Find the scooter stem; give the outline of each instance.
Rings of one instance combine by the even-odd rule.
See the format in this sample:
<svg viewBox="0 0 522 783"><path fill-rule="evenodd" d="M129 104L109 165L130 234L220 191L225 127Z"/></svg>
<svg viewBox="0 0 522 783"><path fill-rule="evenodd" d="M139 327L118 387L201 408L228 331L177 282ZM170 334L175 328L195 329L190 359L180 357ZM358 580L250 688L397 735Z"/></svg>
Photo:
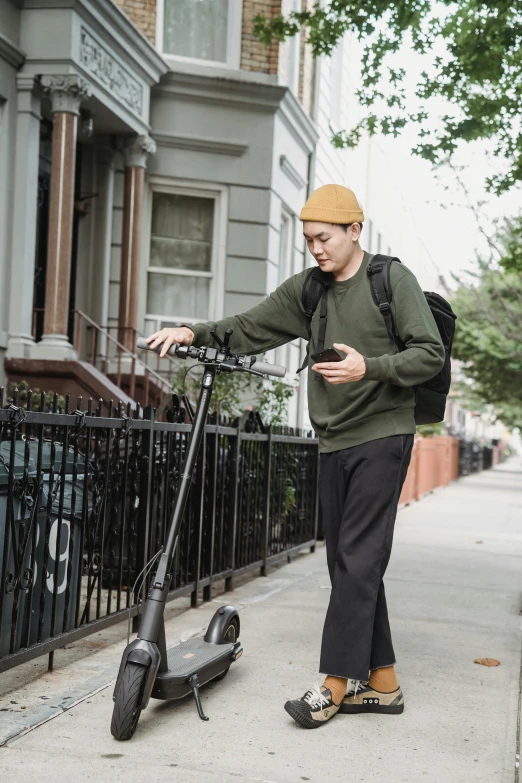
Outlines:
<svg viewBox="0 0 522 783"><path fill-rule="evenodd" d="M189 440L186 459L181 473L179 489L177 495L175 507L164 551L160 559L158 568L153 583L153 589L163 591L167 581L170 585L170 570L173 552L188 498L192 477L204 432L204 427L206 422L214 383L217 370L216 366L209 366L205 368L193 425Z"/></svg>

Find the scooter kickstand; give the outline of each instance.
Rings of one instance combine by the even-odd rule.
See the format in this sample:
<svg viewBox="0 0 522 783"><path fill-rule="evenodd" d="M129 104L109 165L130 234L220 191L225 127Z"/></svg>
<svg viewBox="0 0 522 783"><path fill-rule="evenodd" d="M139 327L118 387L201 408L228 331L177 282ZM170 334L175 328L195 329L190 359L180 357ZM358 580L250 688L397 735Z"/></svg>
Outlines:
<svg viewBox="0 0 522 783"><path fill-rule="evenodd" d="M192 688L198 711L199 716L202 720L207 721L210 719L204 714L200 698L199 689L199 682L197 674L195 674L188 681Z"/></svg>

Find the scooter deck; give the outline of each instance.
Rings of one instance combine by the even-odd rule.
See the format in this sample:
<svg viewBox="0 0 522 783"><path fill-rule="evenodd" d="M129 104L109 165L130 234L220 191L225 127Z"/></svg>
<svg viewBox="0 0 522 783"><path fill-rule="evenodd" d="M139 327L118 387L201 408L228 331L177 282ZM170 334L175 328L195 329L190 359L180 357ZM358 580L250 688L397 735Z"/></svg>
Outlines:
<svg viewBox="0 0 522 783"><path fill-rule="evenodd" d="M151 696L158 699L172 699L181 698L192 692L192 685L187 681L197 673L200 686L210 681L229 668L234 659L233 654L238 643L215 644L209 643L200 638L195 638L179 644L167 650L167 660L168 670L157 673Z"/></svg>

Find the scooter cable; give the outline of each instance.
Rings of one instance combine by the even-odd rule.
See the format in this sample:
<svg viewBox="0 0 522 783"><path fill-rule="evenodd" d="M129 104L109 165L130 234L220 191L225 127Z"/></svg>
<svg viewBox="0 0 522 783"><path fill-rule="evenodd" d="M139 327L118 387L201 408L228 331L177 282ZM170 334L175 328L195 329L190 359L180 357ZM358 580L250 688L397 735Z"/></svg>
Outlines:
<svg viewBox="0 0 522 783"><path fill-rule="evenodd" d="M131 590L131 596L135 595L136 587L141 577L141 582L138 589L137 616L140 617L140 611L139 594L143 583L149 574L156 561L164 551L162 547L145 565L141 572L138 575ZM130 602L129 607L128 625L127 634L127 646L130 641L131 617L132 605Z"/></svg>
<svg viewBox="0 0 522 783"><path fill-rule="evenodd" d="M222 366L222 362L215 362L203 363L197 362L192 365L183 373L182 394L185 395L187 390L186 389L186 382L188 374L193 370L203 367L203 371L207 367L211 366L219 368ZM240 371L243 372L260 377L264 377L262 373L257 372L253 369L241 368Z"/></svg>
<svg viewBox="0 0 522 783"><path fill-rule="evenodd" d="M185 395L187 391L186 386L187 377L190 372L195 369L199 369L201 367L206 367L200 363L196 362L195 364L191 365L184 371L183 376L182 390L182 394Z"/></svg>

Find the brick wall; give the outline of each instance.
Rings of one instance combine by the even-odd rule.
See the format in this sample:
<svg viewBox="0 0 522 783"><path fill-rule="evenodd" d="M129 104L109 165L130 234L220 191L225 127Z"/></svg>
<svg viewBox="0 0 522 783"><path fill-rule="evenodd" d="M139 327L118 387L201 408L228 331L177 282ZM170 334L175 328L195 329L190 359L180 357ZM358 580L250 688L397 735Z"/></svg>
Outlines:
<svg viewBox="0 0 522 783"><path fill-rule="evenodd" d="M287 14L293 5L288 0L243 0L243 12L240 68L244 70L272 74L279 73L285 83L285 55L288 42L281 44L275 43L269 47L260 42L253 32L253 20L256 15L262 13L268 18L272 18L282 12ZM140 31L155 45L156 35L156 0L114 0ZM310 49L301 36L301 45L299 88L299 97L306 111L310 114L312 95L313 63ZM313 0L302 0L302 8L313 5Z"/></svg>
<svg viewBox="0 0 522 783"><path fill-rule="evenodd" d="M113 0L124 12L138 29L155 45L156 33L156 0Z"/></svg>
<svg viewBox="0 0 522 783"><path fill-rule="evenodd" d="M273 74L278 73L278 57L279 45L276 43L269 47L265 46L253 33L253 18L262 12L269 20L281 12L281 0L243 0L242 40L241 45L241 69L251 71Z"/></svg>

